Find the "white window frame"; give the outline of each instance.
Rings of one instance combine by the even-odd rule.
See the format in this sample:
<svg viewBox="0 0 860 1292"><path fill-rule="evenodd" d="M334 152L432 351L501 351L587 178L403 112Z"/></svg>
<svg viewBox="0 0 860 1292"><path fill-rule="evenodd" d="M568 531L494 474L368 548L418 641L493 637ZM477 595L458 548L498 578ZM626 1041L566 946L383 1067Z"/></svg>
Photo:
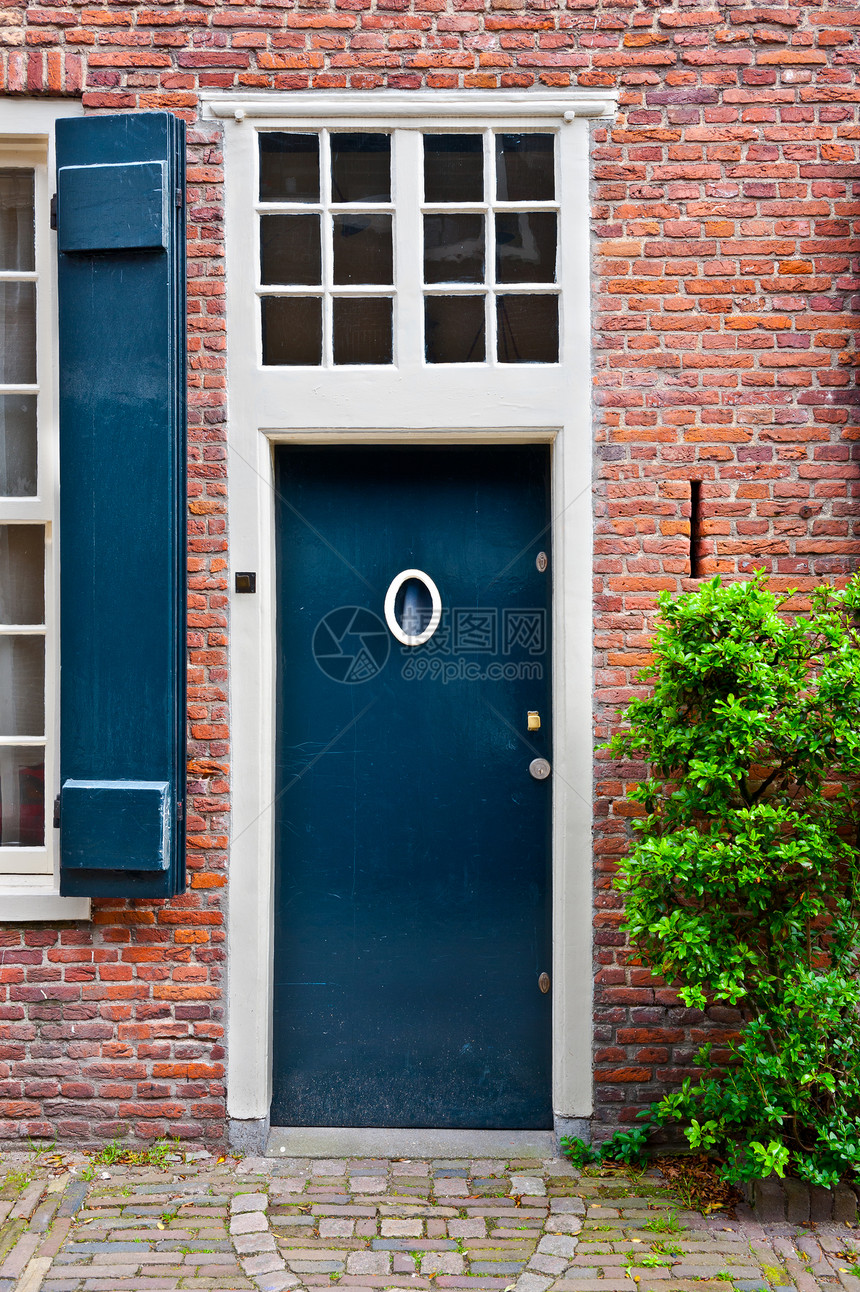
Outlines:
<svg viewBox="0 0 860 1292"><path fill-rule="evenodd" d="M35 267L37 324L38 474L36 497L4 499L0 505L0 521L34 524L45 528L45 736L45 847L0 847L0 922L90 918L90 899L59 897L59 849L52 825L54 796L59 792L59 570L57 536L59 493L59 458L57 357L58 345L56 287L57 277L56 237L50 228L50 200L55 188L54 125L59 118L83 115L79 102L3 101L0 134L0 164L35 170Z"/></svg>
<svg viewBox="0 0 860 1292"><path fill-rule="evenodd" d="M345 203L333 201L331 189L331 130L305 127L305 131L319 138L320 191L318 201L255 201L254 237L256 262L258 269L256 292L258 302L264 297L316 297L322 302L322 355L320 363L308 367L316 372L346 365L335 365L333 359L333 298L340 297L382 298L396 301L396 286L389 284L359 286L344 284L335 286L333 260L328 224L339 215L390 215L392 220L393 258L392 278L396 275L397 251L396 193L392 190L388 202L374 201ZM261 216L279 214L319 216L322 237L321 280L319 285L308 284L285 286L263 284L260 280L260 254ZM258 361L262 365L262 330L258 321ZM397 319L392 321L395 333ZM392 168L396 159L391 156Z"/></svg>
<svg viewBox="0 0 860 1292"><path fill-rule="evenodd" d="M285 443L481 444L546 442L552 446L554 649L553 937L553 1106L557 1120L589 1117L592 1110L592 794L591 639L592 467L590 339L589 118L613 116L616 97L573 90L563 93L394 91L210 96L204 100L204 115L224 122L226 209L229 511L231 570L256 570L257 595L231 598L232 823L229 922L229 1035L228 1116L238 1122L266 1123L271 1101L274 884L275 612L273 473L274 448ZM409 147L417 176L421 130L501 128L558 130L562 216L559 227L562 309L559 364L425 365L419 339L407 336L410 354L395 350L395 365L333 368L263 368L257 350L257 241L250 228L255 216L256 127L302 131L347 122L350 129L415 129ZM408 230L400 219L395 238L397 313L421 300L420 225Z"/></svg>
<svg viewBox="0 0 860 1292"><path fill-rule="evenodd" d="M452 368L451 363L428 365L424 359L424 304L427 297L482 297L486 311L485 359L457 362L456 366L509 368L513 365L497 358L497 298L502 295L560 296L560 278L545 283L496 282L494 214L529 212L559 212L560 162L557 149L554 162L555 198L513 201L497 198L494 135L511 130L504 122L493 125L446 121L437 127L441 134L479 134L483 142L484 197L479 201L423 201L421 130L372 122L374 129L391 135L391 200L334 203L331 192L331 139L339 132L354 132L355 122L334 122L315 128L304 122L296 132L315 134L319 140L320 190L318 201L259 200L259 153L251 180L255 191L253 245L257 310L257 363L268 371L270 365L263 365L259 302L264 298L316 297L322 301L323 332L321 362L305 366L310 373L360 366L334 363L332 351L332 301L334 297L384 298L393 300L392 363L367 365L375 370L387 368L429 369L430 374ZM392 216L393 284L334 284L329 222L340 213ZM479 282L422 282L423 215L448 213L481 215L485 229L485 277ZM260 273L261 217L281 214L319 216L322 229L321 279L320 284L264 285ZM288 365L291 374L303 365ZM553 130L544 123L542 131Z"/></svg>

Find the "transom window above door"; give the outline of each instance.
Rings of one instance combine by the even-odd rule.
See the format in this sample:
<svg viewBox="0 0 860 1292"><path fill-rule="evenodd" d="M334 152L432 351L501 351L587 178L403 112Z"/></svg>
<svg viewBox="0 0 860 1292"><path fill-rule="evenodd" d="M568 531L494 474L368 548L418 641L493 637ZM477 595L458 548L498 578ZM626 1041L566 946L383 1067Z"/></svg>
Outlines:
<svg viewBox="0 0 860 1292"><path fill-rule="evenodd" d="M393 208L391 201L391 135L383 132L321 132L317 133L267 132L259 136L260 188L260 271L263 362L270 365L391 364L393 356L393 301L394 293Z"/></svg>
<svg viewBox="0 0 860 1292"><path fill-rule="evenodd" d="M271 367L396 365L402 336L397 333L420 316L421 352L426 365L556 364L559 360L560 307L557 133L545 130L515 132L486 128L467 131L351 130L261 130L258 135L259 310L262 364ZM407 298L421 301L420 311L397 308Z"/></svg>

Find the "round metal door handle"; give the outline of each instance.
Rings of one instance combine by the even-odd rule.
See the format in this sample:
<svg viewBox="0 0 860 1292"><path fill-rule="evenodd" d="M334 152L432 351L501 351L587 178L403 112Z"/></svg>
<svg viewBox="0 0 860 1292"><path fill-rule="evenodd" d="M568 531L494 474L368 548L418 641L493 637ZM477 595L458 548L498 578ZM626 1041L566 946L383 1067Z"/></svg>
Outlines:
<svg viewBox="0 0 860 1292"><path fill-rule="evenodd" d="M551 769L550 763L545 758L534 758L529 765L529 772L532 777L537 780L543 780L549 777Z"/></svg>

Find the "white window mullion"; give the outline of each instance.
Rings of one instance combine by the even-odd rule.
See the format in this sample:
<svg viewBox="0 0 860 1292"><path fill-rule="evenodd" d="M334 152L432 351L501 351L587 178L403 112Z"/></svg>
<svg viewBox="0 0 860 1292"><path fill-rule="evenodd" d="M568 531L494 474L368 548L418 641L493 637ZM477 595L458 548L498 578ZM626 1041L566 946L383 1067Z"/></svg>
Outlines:
<svg viewBox="0 0 860 1292"><path fill-rule="evenodd" d="M402 129L393 132L392 175L392 195L397 214L394 225L395 321L395 362L400 369L419 368L423 362L423 251L424 243L421 199L423 192L423 137L420 130Z"/></svg>
<svg viewBox="0 0 860 1292"><path fill-rule="evenodd" d="M329 130L322 130L320 142L320 179L322 255L322 323L323 331L322 364L324 368L330 368L333 362L332 321L333 310L331 289L333 284L333 219L330 211L331 201L331 138Z"/></svg>
<svg viewBox="0 0 860 1292"><path fill-rule="evenodd" d="M486 357L489 364L495 366L498 361L497 332L497 319L495 257L495 205L497 196L496 177L495 132L488 129L485 133L484 153L485 169L485 197L487 206L485 234L486 254L487 310Z"/></svg>

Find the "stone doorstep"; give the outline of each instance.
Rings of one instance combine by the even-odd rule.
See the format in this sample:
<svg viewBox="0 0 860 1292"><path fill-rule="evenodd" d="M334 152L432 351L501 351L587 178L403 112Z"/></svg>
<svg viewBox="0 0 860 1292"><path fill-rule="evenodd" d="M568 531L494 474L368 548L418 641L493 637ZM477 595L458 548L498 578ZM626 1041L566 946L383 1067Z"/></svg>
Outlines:
<svg viewBox="0 0 860 1292"><path fill-rule="evenodd" d="M294 1127L280 1127L271 1129L266 1148L266 1159L294 1157L333 1161L333 1150L340 1150L341 1156L370 1152L380 1155L373 1162L374 1166L386 1169L391 1158L431 1159L430 1166L435 1170L448 1168L469 1168L471 1163L500 1158L510 1162L513 1169L521 1165L537 1172L547 1160L551 1161L555 1149L553 1132L438 1131L372 1130L358 1128L322 1129ZM363 1162L352 1162L353 1174L358 1174L361 1166L371 1166L366 1158ZM447 1158L440 1156L447 1150L462 1153L465 1148L467 1155Z"/></svg>

